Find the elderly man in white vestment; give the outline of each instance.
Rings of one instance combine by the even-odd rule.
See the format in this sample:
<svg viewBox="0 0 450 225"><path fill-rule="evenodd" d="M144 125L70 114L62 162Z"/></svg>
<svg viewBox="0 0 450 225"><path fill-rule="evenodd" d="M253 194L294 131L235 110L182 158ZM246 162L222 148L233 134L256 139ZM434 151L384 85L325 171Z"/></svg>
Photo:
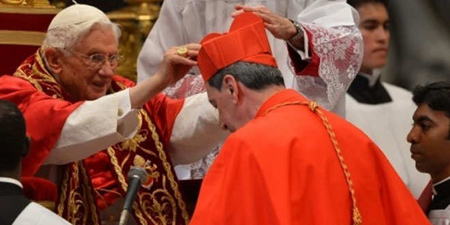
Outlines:
<svg viewBox="0 0 450 225"><path fill-rule="evenodd" d="M195 0L165 0L163 4L159 18L150 33L139 56L138 63L138 83L144 80L155 72L163 58L161 54L171 46L200 41L207 34L211 32L227 32L233 18L229 16L237 10L253 11L259 15L265 20L272 52L283 75L286 87L294 89L326 108L344 116L344 97L347 89L359 69L362 57L362 38L357 28L358 18L357 12L343 0L332 1L324 0L275 0L269 1L259 0L233 1L217 0L213 1ZM177 97L183 97L204 91L203 81L195 67L185 78L166 90L166 94ZM179 179L201 178L214 158L214 154L204 159L204 168L196 169L194 173L190 173L190 166L178 170Z"/></svg>

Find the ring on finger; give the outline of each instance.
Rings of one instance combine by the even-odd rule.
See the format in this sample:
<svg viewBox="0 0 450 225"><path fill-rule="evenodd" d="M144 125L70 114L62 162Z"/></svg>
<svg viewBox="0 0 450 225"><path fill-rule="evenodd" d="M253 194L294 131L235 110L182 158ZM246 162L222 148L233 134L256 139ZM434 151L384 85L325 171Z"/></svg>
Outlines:
<svg viewBox="0 0 450 225"><path fill-rule="evenodd" d="M188 53L188 48L184 46L179 47L177 49L177 53L178 55L183 57L187 57Z"/></svg>

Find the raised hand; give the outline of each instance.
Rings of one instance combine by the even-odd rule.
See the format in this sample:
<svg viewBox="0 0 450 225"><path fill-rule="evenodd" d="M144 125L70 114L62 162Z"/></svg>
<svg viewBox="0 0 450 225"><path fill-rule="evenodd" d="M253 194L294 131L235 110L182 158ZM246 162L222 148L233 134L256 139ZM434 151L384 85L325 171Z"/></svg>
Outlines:
<svg viewBox="0 0 450 225"><path fill-rule="evenodd" d="M248 6L237 4L235 7L236 11L231 14L232 17L235 17L240 14L244 12L252 12L259 16L264 22L266 29L270 31L274 36L279 39L288 40L297 34L297 30L290 20L284 17L278 15L274 13L264 6Z"/></svg>
<svg viewBox="0 0 450 225"><path fill-rule="evenodd" d="M164 80L168 84L173 84L184 76L192 67L197 65L196 58L200 49L201 45L196 43L192 43L182 46L175 46L166 51L162 62L157 73L157 74L162 76Z"/></svg>
<svg viewBox="0 0 450 225"><path fill-rule="evenodd" d="M154 75L130 89L130 101L133 109L139 108L151 99L169 85L174 83L180 79L189 71L191 67L197 65L196 58L200 49L201 45L192 43L182 46L175 46L166 51L162 62L158 71ZM183 50L179 48L184 47Z"/></svg>

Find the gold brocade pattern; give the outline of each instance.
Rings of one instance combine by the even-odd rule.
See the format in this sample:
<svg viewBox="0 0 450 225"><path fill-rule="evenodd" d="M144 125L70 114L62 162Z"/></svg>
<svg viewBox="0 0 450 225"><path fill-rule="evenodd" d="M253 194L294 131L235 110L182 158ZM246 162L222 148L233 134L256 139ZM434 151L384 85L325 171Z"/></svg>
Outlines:
<svg viewBox="0 0 450 225"><path fill-rule="evenodd" d="M162 188L155 189L149 192L138 192L139 205L133 205L136 215L143 225L148 223L142 223L144 215L154 224L171 224L176 225L177 210L176 198L184 220L187 225L189 222L189 217L186 210L185 205L180 192L170 164L167 159L166 153L163 149L163 144L160 142L156 127L145 110L141 109L138 114L139 122L138 132L125 146L122 142L117 148L121 153L127 149L123 148L133 146L128 150L135 152L139 149L148 154L157 157L155 153L140 146L140 143L146 140L147 138L148 131L141 128L143 120L143 118L149 128L158 153L170 183L170 185L175 195L175 199L167 189L166 184L167 180L166 176L162 176ZM128 186L122 169L125 163L130 157L130 153L125 157L124 162L120 163L113 148L108 148L108 153L119 181L123 190L126 192ZM167 218L167 210L171 208L171 218ZM135 156L143 158L138 155Z"/></svg>
<svg viewBox="0 0 450 225"><path fill-rule="evenodd" d="M65 173L62 185L61 192L57 212L60 216L71 222L73 224L88 224L97 225L99 224L99 220L95 203L91 193L91 189L88 177L82 162L77 162L67 165L66 173Z"/></svg>
<svg viewBox="0 0 450 225"><path fill-rule="evenodd" d="M155 125L153 124L147 114L144 114L144 117L147 122L152 133L152 137L155 142L156 147L159 153L159 156L163 162L164 169L165 169L169 178L170 184L173 190L175 190L175 197L177 198L179 207L182 209L182 216L186 223L187 225L189 222L189 217L187 212L185 203L182 199L182 197L178 187L178 183L175 180L174 176L172 172L170 163L167 161L167 157L165 152L163 150L163 146L161 142L159 140L158 134L157 134Z"/></svg>
<svg viewBox="0 0 450 225"><path fill-rule="evenodd" d="M63 217L64 209L64 204L66 200L67 187L70 170L67 169L64 174L64 176L60 191L61 191L61 193L59 198L59 202L56 213L61 217Z"/></svg>
<svg viewBox="0 0 450 225"><path fill-rule="evenodd" d="M13 76L21 78L26 80L31 83L34 87L40 91L45 92L49 92L53 93L52 97L54 98L65 99L62 95L62 91L55 79L46 68L43 60L40 54L40 50L39 48L35 54L35 57L30 57L23 63L18 68L13 75Z"/></svg>
<svg viewBox="0 0 450 225"><path fill-rule="evenodd" d="M87 195L88 201L83 201L85 202L89 202L91 212L96 212L97 209L96 208L95 202L92 194L88 194L88 193L92 193L91 186L87 181L87 174L84 166L82 166L81 169L82 170L82 174L86 175L85 178L84 187L86 191L85 194L86 197ZM91 213L92 221L98 221L99 219L97 213ZM86 220L84 220L83 224L86 224ZM87 216L87 215L88 214L84 215Z"/></svg>
<svg viewBox="0 0 450 225"><path fill-rule="evenodd" d="M188 224L189 220L184 201L178 188L178 184L168 157L159 138L158 129L152 121L151 113L141 108L138 112L139 124L138 131L132 139L115 145L105 150L107 157L105 163L112 163L112 168L108 170L113 173L116 184L115 189L121 194L125 193L128 187L126 175L136 156L142 157L151 163L150 170L154 175L151 185L139 191L137 200L133 205L135 214L138 224L144 225L159 224L170 224L177 225ZM96 225L101 223L97 206L96 192L87 171L91 173L90 166L92 161L79 161L65 166L64 176L60 188L60 194L57 206L57 213L61 216L75 225ZM35 55L24 61L16 71L14 75L27 81L40 91L56 99L67 99L68 97L61 89L56 81L46 69L38 50ZM109 94L129 87L119 80L113 79ZM113 190L101 189L105 192Z"/></svg>

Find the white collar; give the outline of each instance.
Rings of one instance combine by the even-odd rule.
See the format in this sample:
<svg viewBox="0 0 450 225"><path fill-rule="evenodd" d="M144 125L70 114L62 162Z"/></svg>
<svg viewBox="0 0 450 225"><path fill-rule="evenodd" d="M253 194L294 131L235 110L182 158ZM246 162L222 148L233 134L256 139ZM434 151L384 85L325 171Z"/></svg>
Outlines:
<svg viewBox="0 0 450 225"><path fill-rule="evenodd" d="M12 178L6 177L0 177L0 182L9 183L11 183L16 185L22 188L23 190L23 187L20 181L17 180Z"/></svg>
<svg viewBox="0 0 450 225"><path fill-rule="evenodd" d="M447 181L450 180L450 176L436 183L433 183L433 185L434 187Z"/></svg>
<svg viewBox="0 0 450 225"><path fill-rule="evenodd" d="M369 82L369 86L372 87L374 86L381 75L381 70L379 69L374 69L371 74L363 73L362 72L358 73L360 75L366 78Z"/></svg>
<svg viewBox="0 0 450 225"><path fill-rule="evenodd" d="M446 178L441 181L437 182L438 183L433 183L433 195L437 195L437 191L435 189L436 186L445 182L449 180L450 180L450 176Z"/></svg>

